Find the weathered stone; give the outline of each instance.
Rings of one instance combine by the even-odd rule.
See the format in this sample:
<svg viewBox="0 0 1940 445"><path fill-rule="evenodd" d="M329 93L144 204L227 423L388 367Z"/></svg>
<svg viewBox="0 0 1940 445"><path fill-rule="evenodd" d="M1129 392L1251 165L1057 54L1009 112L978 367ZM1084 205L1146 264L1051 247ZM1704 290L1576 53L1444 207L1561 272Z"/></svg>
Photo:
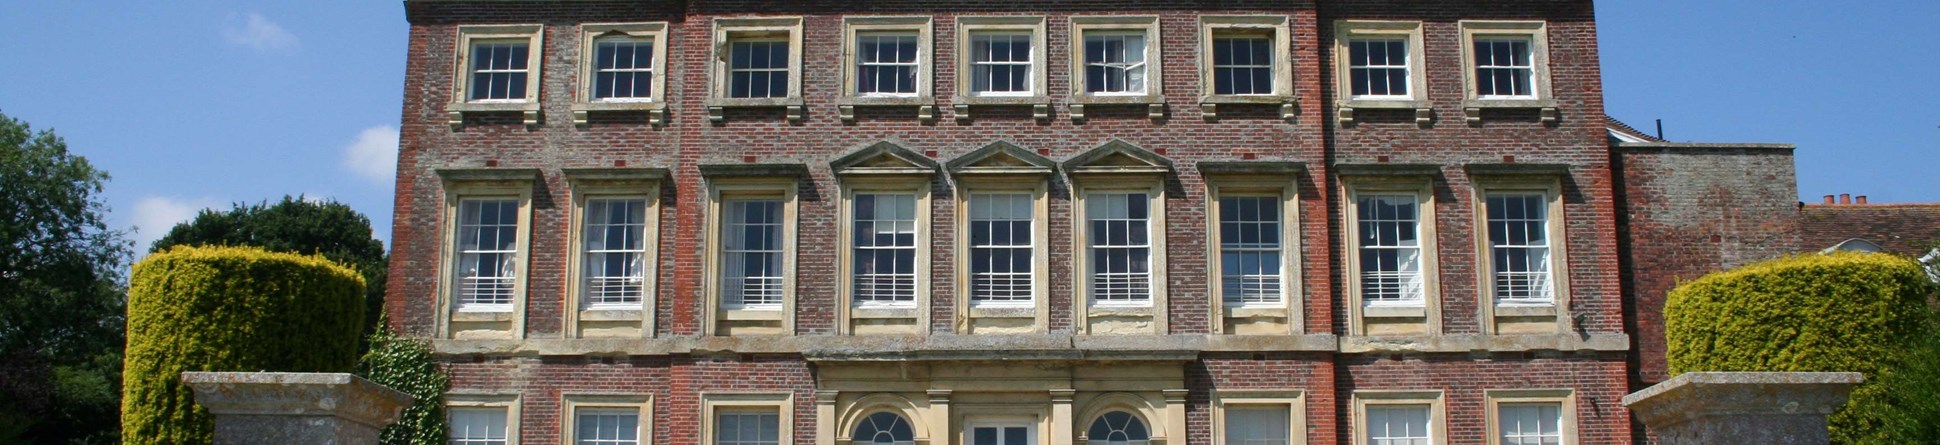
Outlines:
<svg viewBox="0 0 1940 445"><path fill-rule="evenodd" d="M354 445L377 444L380 430L398 419L402 409L414 401L411 396L349 374L337 373L219 372L184 372L181 380L192 387L197 401L215 417L215 445L267 444Z"/></svg>
<svg viewBox="0 0 1940 445"><path fill-rule="evenodd" d="M1846 401L1851 390L1865 379L1858 373L1726 372L1692 372L1681 375L1623 398L1622 402L1657 435L1662 445L1708 444L1713 445L1746 444L1776 445L1829 443L1827 417Z"/></svg>

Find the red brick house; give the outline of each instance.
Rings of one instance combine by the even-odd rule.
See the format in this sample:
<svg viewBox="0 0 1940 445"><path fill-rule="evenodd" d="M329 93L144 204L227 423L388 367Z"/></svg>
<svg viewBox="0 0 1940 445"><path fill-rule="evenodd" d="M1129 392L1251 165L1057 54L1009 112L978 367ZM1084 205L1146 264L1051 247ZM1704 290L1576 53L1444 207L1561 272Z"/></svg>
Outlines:
<svg viewBox="0 0 1940 445"><path fill-rule="evenodd" d="M1798 244L1790 146L1666 143L1605 119L1592 4L1588 1L830 1L407 0L410 29L388 310L401 330L431 340L454 379L449 401L455 444L851 445L1438 444L1623 444L1643 440L1618 398L1663 377L1661 316L1651 314L1677 278L1791 251Z"/></svg>

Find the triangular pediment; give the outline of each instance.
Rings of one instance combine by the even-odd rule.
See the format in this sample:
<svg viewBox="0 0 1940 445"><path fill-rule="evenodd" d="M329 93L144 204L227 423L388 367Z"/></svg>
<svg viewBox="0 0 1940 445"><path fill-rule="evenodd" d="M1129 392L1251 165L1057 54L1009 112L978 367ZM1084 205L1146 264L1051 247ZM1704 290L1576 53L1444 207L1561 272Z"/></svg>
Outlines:
<svg viewBox="0 0 1940 445"><path fill-rule="evenodd" d="M938 164L928 157L890 142L879 142L855 150L831 162L831 168L837 175L848 174L933 174L938 168Z"/></svg>
<svg viewBox="0 0 1940 445"><path fill-rule="evenodd" d="M1064 162L1063 166L1067 171L1075 174L1084 173L1164 173L1171 170L1173 164L1170 159L1121 140L1113 140L1093 149L1080 154Z"/></svg>
<svg viewBox="0 0 1940 445"><path fill-rule="evenodd" d="M1006 142L995 142L949 161L948 169L954 174L1048 174L1052 172L1056 166L1055 162L1031 151Z"/></svg>

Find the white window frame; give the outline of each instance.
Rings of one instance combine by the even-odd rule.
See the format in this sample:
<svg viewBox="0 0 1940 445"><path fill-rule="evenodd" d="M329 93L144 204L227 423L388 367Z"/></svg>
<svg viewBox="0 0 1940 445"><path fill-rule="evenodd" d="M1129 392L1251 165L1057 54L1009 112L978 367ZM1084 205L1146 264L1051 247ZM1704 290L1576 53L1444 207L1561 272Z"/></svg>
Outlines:
<svg viewBox="0 0 1940 445"><path fill-rule="evenodd" d="M931 235L929 188L928 177L923 177L920 184L909 181L869 181L858 177L844 180L842 207L839 211L843 224L837 238L842 248L838 262L841 279L840 294L851 303L853 309L918 309L928 298L928 272L931 255L928 241ZM914 287L911 300L891 302L857 300L855 293L859 287L856 281L857 271L853 270L854 255L859 248L854 237L856 219L855 208L857 195L905 195L911 197L914 207L913 219L915 234L911 248L914 252L915 263L911 275Z"/></svg>
<svg viewBox="0 0 1940 445"><path fill-rule="evenodd" d="M1297 298L1296 285L1297 259L1292 246L1299 243L1291 236L1297 236L1295 215L1297 202L1281 190L1260 190L1243 187L1230 187L1208 186L1212 192L1208 219L1212 226L1208 234L1212 255L1209 267L1215 279L1212 283L1213 293L1222 306L1229 308L1262 309L1285 309ZM1279 244L1275 249L1280 260L1280 267L1276 276L1279 281L1277 302L1228 301L1225 297L1224 253L1227 249L1223 236L1224 215L1223 202L1225 198L1243 198L1266 199L1275 203L1278 208L1273 222L1278 225ZM1264 251L1266 248L1248 247L1243 249L1247 251Z"/></svg>
<svg viewBox="0 0 1940 445"><path fill-rule="evenodd" d="M1307 445L1307 430L1306 406L1304 391L1292 390L1215 390L1212 396L1212 445L1247 445L1230 442L1226 428L1228 410L1237 408L1278 407L1288 409L1288 445Z"/></svg>
<svg viewBox="0 0 1940 445"><path fill-rule="evenodd" d="M1398 391L1375 390L1371 391L1355 391L1352 395L1352 441L1357 444L1370 443L1368 407L1413 406L1427 406L1429 413L1428 422L1430 445L1448 445L1446 413L1442 391Z"/></svg>
<svg viewBox="0 0 1940 445"><path fill-rule="evenodd" d="M774 410L777 415L777 445L793 445L794 404L793 393L725 392L701 392L700 396L702 411L699 443L703 445L715 445L717 436L716 427L720 414L724 411L730 412L754 410Z"/></svg>
<svg viewBox="0 0 1940 445"><path fill-rule="evenodd" d="M527 241L521 236L526 234L524 217L516 216L523 213L523 204L518 196L467 196L457 200L457 218L455 222L458 234L462 235L468 226L484 227L483 222L475 223L466 220L465 211L468 205L479 205L486 202L513 205L515 218L511 225L515 237L510 250L501 250L480 248L469 250L454 246L457 274L453 277L454 287L453 303L457 312L506 313L514 311L515 302L519 297L517 282L529 272L523 269L525 256L521 254L520 245ZM466 256L471 254L486 255L510 255L509 267L503 267L501 273L510 274L493 277L477 277L481 279L505 279L509 294L505 303L468 303L462 298L471 286L462 270L467 266ZM457 241L461 246L464 241L461 236ZM507 225L502 221L496 225L501 227Z"/></svg>
<svg viewBox="0 0 1940 445"><path fill-rule="evenodd" d="M1566 388L1555 389L1497 389L1485 390L1485 418L1487 445L1502 445L1500 426L1500 408L1506 404L1556 404L1559 408L1559 426L1561 438L1560 445L1574 445L1579 443L1575 390Z"/></svg>
<svg viewBox="0 0 1940 445"><path fill-rule="evenodd" d="M1571 302L1566 205L1562 198L1562 177L1549 175L1493 175L1471 171L1473 210L1477 224L1476 240L1478 301L1486 333L1499 333L1499 318L1504 317L1552 317L1556 319L1555 333L1574 331L1574 320L1564 315ZM1489 238L1488 197L1498 194L1542 195L1546 201L1546 231L1549 253L1549 274L1551 301L1547 303L1518 304L1501 301L1494 286L1495 267L1492 242Z"/></svg>
<svg viewBox="0 0 1940 445"><path fill-rule="evenodd" d="M1070 20L1071 60L1071 96L1074 101L1103 100L1115 103L1120 101L1115 99L1135 99L1134 103L1146 103L1156 101L1163 95L1161 44L1162 40L1157 16L1072 16ZM1145 44L1142 65L1144 80L1143 88L1138 91L1108 92L1091 92L1088 85L1086 44L1092 34L1114 35L1135 34L1144 36Z"/></svg>
<svg viewBox="0 0 1940 445"><path fill-rule="evenodd" d="M527 282L532 273L530 266L530 249L532 230L532 209L531 198L533 183L538 177L538 170L524 169L439 170L445 193L442 212L439 276L437 333L443 338L478 338L523 339L527 300ZM458 241L462 203L470 200L512 200L518 205L511 303L509 305L467 308L457 303L461 289ZM460 329L453 327L458 323L504 325L505 329Z"/></svg>
<svg viewBox="0 0 1940 445"><path fill-rule="evenodd" d="M1464 20L1459 22L1461 33L1461 52L1465 98L1465 107L1480 108L1500 107L1505 108L1524 108L1555 107L1551 86L1546 25L1545 21L1498 21ZM1474 45L1477 41L1491 39L1517 39L1528 41L1531 60L1530 94L1525 96L1505 95L1481 95L1479 88L1480 79L1476 72L1478 67Z"/></svg>
<svg viewBox="0 0 1940 445"><path fill-rule="evenodd" d="M1100 187L1083 189L1083 198L1076 204L1080 207L1075 212L1079 226L1076 238L1080 248L1084 250L1083 261L1079 263L1083 296L1087 306L1110 308L1147 308L1155 306L1163 299L1158 294L1163 287L1159 282L1164 279L1163 262L1159 258L1163 253L1163 217L1162 195L1149 189L1117 189ZM1093 271L1093 262L1098 260L1091 250L1102 247L1090 242L1092 216L1089 211L1089 203L1099 195L1126 195L1129 199L1132 194L1143 194L1147 204L1146 224L1147 240L1141 247L1147 250L1146 262L1149 268L1145 273L1147 281L1145 298L1128 301L1098 300L1093 287L1098 277ZM1140 244L1139 245L1108 246L1102 248L1141 248Z"/></svg>
<svg viewBox="0 0 1940 445"><path fill-rule="evenodd" d="M652 396L643 394L605 393L566 393L561 395L562 415L562 429L561 433L562 445L578 445L578 421L582 410L632 411L638 414L636 425L638 441L637 445L650 445L653 441L653 423Z"/></svg>
<svg viewBox="0 0 1940 445"><path fill-rule="evenodd" d="M506 445L518 445L520 441L520 427L522 423L521 408L521 397L516 394L478 393L466 393L455 392L444 395L447 414L447 422L449 422L449 413L456 409L493 409L502 410L506 417Z"/></svg>
<svg viewBox="0 0 1940 445"><path fill-rule="evenodd" d="M963 218L964 248L968 258L974 258L975 251L981 248L1002 249L1026 249L1030 252L1032 265L1027 276L1030 283L1030 294L1025 300L991 300L979 301L975 283L977 278L974 265L964 262L968 277L965 294L971 308L1028 308L1037 306L1042 294L1039 284L1041 277L1036 263L1043 259L1041 251L1044 244L1041 234L1046 228L1042 217L1045 209L1045 204L1039 187L1031 189L1006 190L986 187L963 191ZM979 220L974 218L972 210L979 196L1021 196L1030 201L1028 207L1031 211L1029 235L1032 241L1027 245L1011 244L982 247L976 244L972 237L974 226ZM1018 221L1014 219L994 220L990 221Z"/></svg>
<svg viewBox="0 0 1940 445"><path fill-rule="evenodd" d="M1048 82L1046 64L1047 54L1045 19L1040 16L966 16L957 18L957 47L959 51L957 75L958 102L975 102L979 99L1042 99L1047 96ZM975 35L992 34L1029 34L1031 43L1031 59L1029 63L1029 78L1027 83L1032 90L1024 92L977 92L972 89L975 63L975 57L969 53Z"/></svg>
<svg viewBox="0 0 1940 445"><path fill-rule="evenodd" d="M1335 22L1336 33L1334 55L1337 72L1336 79L1340 79L1336 88L1337 100L1343 108L1426 108L1429 94L1424 60L1427 54L1424 50L1422 23L1409 21L1389 21L1346 20ZM1367 40L1405 40L1409 52L1407 62L1409 95L1379 95L1359 96L1354 94L1351 82L1352 77L1351 42Z"/></svg>
<svg viewBox="0 0 1940 445"><path fill-rule="evenodd" d="M707 311L706 324L706 335L720 335L719 322L723 320L779 320L782 335L791 335L794 331L794 309L796 305L797 226L798 216L797 179L791 176L778 177L752 177L718 178L711 180L706 225L707 254L704 277L705 306ZM726 257L724 231L727 221L727 201L734 199L772 199L780 201L782 214L781 231L783 252L782 267L782 303L777 307L769 308L761 307L753 308L727 306L723 300Z"/></svg>
<svg viewBox="0 0 1940 445"><path fill-rule="evenodd" d="M1409 318L1424 318L1428 336L1440 333L1441 321L1436 209L1439 203L1433 190L1433 179L1428 177L1391 177L1343 176L1343 249L1346 253L1343 270L1347 285L1350 335L1366 335L1366 319L1394 317ZM1359 229L1359 196L1364 195L1414 195L1417 199L1417 237L1421 253L1422 297L1420 303L1401 305L1367 304L1362 294L1362 271L1360 266Z"/></svg>

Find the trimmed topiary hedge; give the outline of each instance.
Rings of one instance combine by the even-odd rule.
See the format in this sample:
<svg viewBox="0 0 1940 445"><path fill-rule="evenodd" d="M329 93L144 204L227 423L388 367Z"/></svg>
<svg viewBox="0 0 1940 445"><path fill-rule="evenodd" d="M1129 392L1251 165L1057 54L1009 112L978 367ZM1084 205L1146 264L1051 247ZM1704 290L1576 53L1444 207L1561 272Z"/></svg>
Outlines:
<svg viewBox="0 0 1940 445"><path fill-rule="evenodd" d="M355 367L364 314L364 285L361 275L319 256L302 256L242 247L179 247L151 255L134 266L130 280L122 412L123 444L210 444L213 423L205 409L195 403L191 389L179 381L184 371L232 371L349 372Z"/></svg>
<svg viewBox="0 0 1940 445"><path fill-rule="evenodd" d="M1926 332L1930 318L1926 300L1932 286L1918 263L1888 254L1838 253L1791 256L1711 275L1680 285L1669 294L1665 308L1668 364L1672 375L1695 371L1863 372L1870 381L1854 391L1850 404L1832 417L1831 425L1834 443L1862 443L1864 433L1877 429L1885 403L1878 378Z"/></svg>

